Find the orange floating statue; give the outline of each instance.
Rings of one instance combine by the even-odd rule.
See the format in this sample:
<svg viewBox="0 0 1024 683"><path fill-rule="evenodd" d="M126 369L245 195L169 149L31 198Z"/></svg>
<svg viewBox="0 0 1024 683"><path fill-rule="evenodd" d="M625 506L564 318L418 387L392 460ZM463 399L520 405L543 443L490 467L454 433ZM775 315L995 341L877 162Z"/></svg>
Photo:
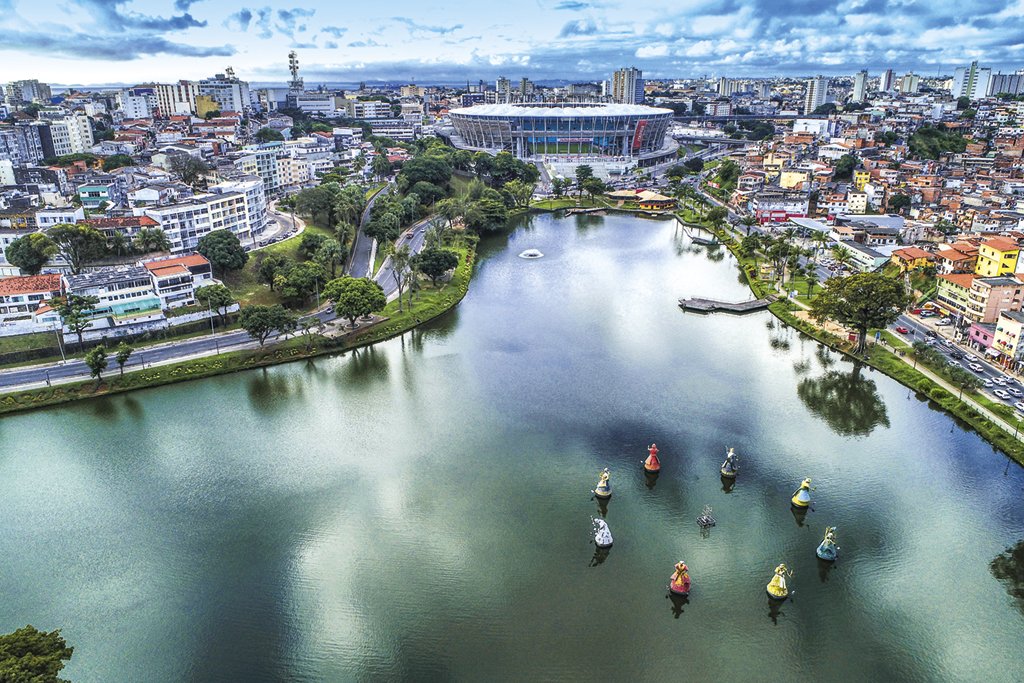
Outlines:
<svg viewBox="0 0 1024 683"><path fill-rule="evenodd" d="M674 571L670 578L669 591L675 595L686 596L689 594L691 582L687 566L682 560L675 565Z"/></svg>
<svg viewBox="0 0 1024 683"><path fill-rule="evenodd" d="M659 450L656 445L652 443L648 448L649 454L644 463L644 471L650 474L658 474L660 471L661 465L657 454Z"/></svg>

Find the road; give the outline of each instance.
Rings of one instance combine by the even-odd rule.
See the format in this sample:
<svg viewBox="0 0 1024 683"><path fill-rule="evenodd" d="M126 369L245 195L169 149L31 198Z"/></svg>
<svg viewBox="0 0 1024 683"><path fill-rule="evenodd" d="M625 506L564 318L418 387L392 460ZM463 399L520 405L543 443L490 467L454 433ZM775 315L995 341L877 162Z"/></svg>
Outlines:
<svg viewBox="0 0 1024 683"><path fill-rule="evenodd" d="M928 325L920 318L911 314L904 314L890 327L890 331L910 343L917 341L931 341L931 346L940 353L948 364L960 366L983 381L991 382L982 389L993 401L1000 402L1012 407L1016 403L1024 401L1024 385L1017 379L987 361L983 355L965 346L957 344L945 334L946 330L953 331L951 326ZM1015 397L1011 394L1010 398L1005 399L997 396L993 393L997 389L1008 391L1012 389L1021 393L1022 397ZM977 363L983 370L979 373L969 367L969 363ZM909 331L906 335L895 331L895 327L904 327ZM952 358L953 353L964 354L964 359ZM999 384L995 380L1007 380L1005 386ZM928 332L934 333L936 337L929 337ZM937 321L939 318L930 318Z"/></svg>
<svg viewBox="0 0 1024 683"><path fill-rule="evenodd" d="M372 277L372 269L374 258L374 240L366 235L363 231L363 227L369 222L373 205L378 198L392 189L393 185L389 184L370 198L360 218L359 225L346 273L354 277Z"/></svg>
<svg viewBox="0 0 1024 683"><path fill-rule="evenodd" d="M428 218L420 221L409 228L397 240L396 245L407 245L413 255L422 251L425 245L425 233L432 219ZM389 301L397 296L397 284L394 278L394 271L390 255L384 261L374 279L382 288Z"/></svg>
<svg viewBox="0 0 1024 683"><path fill-rule="evenodd" d="M150 346L137 348L124 367L130 370L206 354L252 348L259 346L246 332L240 330ZM85 380L91 377L89 369L82 360L72 359L62 364L52 364L9 369L0 371L0 390L46 384L47 380L58 381ZM337 317L322 310L315 316L326 322L333 320ZM118 368L111 358L106 374L118 373Z"/></svg>

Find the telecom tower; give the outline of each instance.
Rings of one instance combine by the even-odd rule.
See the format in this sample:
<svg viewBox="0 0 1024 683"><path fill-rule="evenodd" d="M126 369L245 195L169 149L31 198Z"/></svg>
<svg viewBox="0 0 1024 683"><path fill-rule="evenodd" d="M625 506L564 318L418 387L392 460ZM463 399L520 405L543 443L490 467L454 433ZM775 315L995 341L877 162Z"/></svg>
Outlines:
<svg viewBox="0 0 1024 683"><path fill-rule="evenodd" d="M292 78L289 84L289 90L293 93L301 93L304 89L303 79L299 77L299 64L296 52L294 50L289 52L288 58L289 64L289 69Z"/></svg>

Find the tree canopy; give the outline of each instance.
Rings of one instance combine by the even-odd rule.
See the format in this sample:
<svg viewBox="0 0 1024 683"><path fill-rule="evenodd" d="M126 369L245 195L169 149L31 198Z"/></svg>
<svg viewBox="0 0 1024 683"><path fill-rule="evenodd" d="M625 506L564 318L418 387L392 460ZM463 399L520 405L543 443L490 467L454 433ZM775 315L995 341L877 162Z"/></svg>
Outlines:
<svg viewBox="0 0 1024 683"><path fill-rule="evenodd" d="M0 681L15 683L67 683L58 675L73 653L73 647L67 645L59 630L49 632L39 631L35 627L28 625L11 633L0 635Z"/></svg>
<svg viewBox="0 0 1024 683"><path fill-rule="evenodd" d="M258 130L254 136L256 141L263 143L274 141L284 141L284 136L281 132L271 128L263 127Z"/></svg>
<svg viewBox="0 0 1024 683"><path fill-rule="evenodd" d="M99 302L98 297L69 294L69 295L52 299L50 304L61 318L62 324L77 335L80 348L83 343L82 333L91 325L94 308Z"/></svg>
<svg viewBox="0 0 1024 683"><path fill-rule="evenodd" d="M912 301L903 288L903 284L880 273L862 273L844 277L835 277L826 281L819 294L811 303L811 315L819 321L828 319L856 330L858 334L858 351L864 352L867 330L871 328L884 328L896 320Z"/></svg>
<svg viewBox="0 0 1024 683"><path fill-rule="evenodd" d="M222 229L212 231L199 239L197 246L197 251L211 262L212 266L222 274L227 270L240 270L248 260L248 255L242 247L236 235L228 230Z"/></svg>
<svg viewBox="0 0 1024 683"><path fill-rule="evenodd" d="M281 306L250 305L242 308L239 315L239 325L262 347L270 336L275 333L286 334L295 330L297 323L296 317Z"/></svg>
<svg viewBox="0 0 1024 683"><path fill-rule="evenodd" d="M49 259L58 253L57 246L49 237L42 233L30 233L11 242L5 250L5 256L8 262L18 267L25 275L37 275Z"/></svg>
<svg viewBox="0 0 1024 683"><path fill-rule="evenodd" d="M58 252L69 264L72 274L80 273L85 263L103 255L106 247L106 240L99 231L86 225L78 224L57 224L48 230L47 235L56 247Z"/></svg>
<svg viewBox="0 0 1024 683"><path fill-rule="evenodd" d="M343 277L328 282L324 289L324 295L334 303L336 313L349 320L350 326L354 327L356 318L374 313L383 310L387 302L382 287L369 278L361 278Z"/></svg>
<svg viewBox="0 0 1024 683"><path fill-rule="evenodd" d="M458 254L448 249L428 248L412 257L411 262L413 268L430 278L435 288L439 278L449 271L457 267L459 262Z"/></svg>
<svg viewBox="0 0 1024 683"><path fill-rule="evenodd" d="M104 346L98 345L93 348L84 355L84 362L90 370L91 375L97 379L98 381L102 379L101 375L108 365L108 361L107 352Z"/></svg>
<svg viewBox="0 0 1024 683"><path fill-rule="evenodd" d="M108 172L119 168L131 166L135 163L134 162L131 156L123 154L115 154L105 158L103 161L103 170Z"/></svg>
<svg viewBox="0 0 1024 683"><path fill-rule="evenodd" d="M230 290L222 284L214 284L199 287L195 291L195 298L200 305L206 306L217 314L223 324L227 319L227 310L231 305L235 303L235 299Z"/></svg>

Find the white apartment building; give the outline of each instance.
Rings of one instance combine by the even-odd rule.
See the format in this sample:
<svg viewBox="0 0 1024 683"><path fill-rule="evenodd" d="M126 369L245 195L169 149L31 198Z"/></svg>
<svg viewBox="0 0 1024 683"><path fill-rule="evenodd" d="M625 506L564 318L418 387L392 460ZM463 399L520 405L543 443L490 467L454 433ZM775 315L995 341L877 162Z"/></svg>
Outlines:
<svg viewBox="0 0 1024 683"><path fill-rule="evenodd" d="M158 223L170 241L172 253L185 253L195 251L200 238L215 230L228 230L235 234L243 246L252 245L257 234L263 231L267 221L266 200L259 179L230 181L213 186L210 194L199 195L173 205L145 208L143 213Z"/></svg>
<svg viewBox="0 0 1024 683"><path fill-rule="evenodd" d="M851 99L852 102L863 102L866 98L868 75L868 73L865 69L855 74Z"/></svg>
<svg viewBox="0 0 1024 683"><path fill-rule="evenodd" d="M176 83L166 84L155 84L154 87L160 112L165 116L194 114L196 110L196 96L200 94L198 82L181 80Z"/></svg>
<svg viewBox="0 0 1024 683"><path fill-rule="evenodd" d="M100 301L95 306L90 329L102 329L165 320L160 299L155 294L149 271L141 266L123 266L75 275L63 275L63 288L66 293L82 296L96 296Z"/></svg>
<svg viewBox="0 0 1024 683"><path fill-rule="evenodd" d="M806 81L804 103L804 115L810 114L821 105L825 104L829 84L829 80L821 75Z"/></svg>
<svg viewBox="0 0 1024 683"><path fill-rule="evenodd" d="M201 80L198 84L198 93L211 98L216 102L221 111L246 112L251 109L251 96L248 83L240 80L231 75L218 74L213 78Z"/></svg>
<svg viewBox="0 0 1024 683"><path fill-rule="evenodd" d="M387 118L391 118L391 106L389 102L383 102L374 100L370 101L350 100L346 99L340 103L339 109L343 109L348 117L358 119L366 119Z"/></svg>
<svg viewBox="0 0 1024 683"><path fill-rule="evenodd" d="M85 219L85 212L83 207L70 206L65 208L48 208L37 210L35 214L37 227L42 230L46 230L58 224L74 224Z"/></svg>
<svg viewBox="0 0 1024 683"><path fill-rule="evenodd" d="M127 91L122 91L117 94L116 100L118 108L127 119L143 119L152 117L152 111L150 105L150 100L147 96L139 95L132 95Z"/></svg>
<svg viewBox="0 0 1024 683"><path fill-rule="evenodd" d="M262 179L256 176L246 176L223 181L209 188L211 193L224 195L234 193L241 194L243 198L245 217L250 235L260 235L268 224L269 218L265 188Z"/></svg>
<svg viewBox="0 0 1024 683"><path fill-rule="evenodd" d="M983 98L988 95L992 72L990 68L980 68L977 61L973 61L969 67L958 67L955 71L951 89L951 93L954 98L967 97L973 100Z"/></svg>
<svg viewBox="0 0 1024 683"><path fill-rule="evenodd" d="M619 103L632 104L644 104L644 81L641 70L634 67L618 69L613 73L612 84L612 100Z"/></svg>

